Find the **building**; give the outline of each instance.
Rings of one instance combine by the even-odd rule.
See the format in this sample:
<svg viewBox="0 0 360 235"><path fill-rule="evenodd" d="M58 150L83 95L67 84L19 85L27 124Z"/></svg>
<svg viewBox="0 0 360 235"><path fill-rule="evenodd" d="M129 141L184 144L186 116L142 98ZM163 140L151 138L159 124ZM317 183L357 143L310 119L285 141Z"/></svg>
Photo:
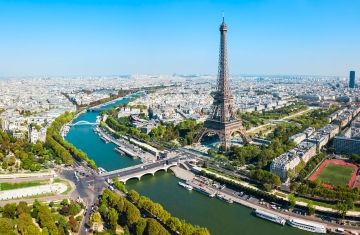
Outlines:
<svg viewBox="0 0 360 235"><path fill-rule="evenodd" d="M312 157L316 155L317 149L317 145L314 143L306 141L304 141L299 144L293 149L285 153L274 159L272 163L270 165L270 171L276 174L277 175L284 181L288 178L288 172L298 166L301 161L305 162L305 163L309 161Z"/></svg>
<svg viewBox="0 0 360 235"><path fill-rule="evenodd" d="M292 150L291 150L287 152L274 159L270 166L270 171L274 173L280 177L281 179L285 181L288 177L288 171L295 168L301 161L300 157L297 155L296 151Z"/></svg>
<svg viewBox="0 0 360 235"><path fill-rule="evenodd" d="M296 134L290 137L289 140L290 140L296 143L297 144L298 144L304 140L305 140L307 136L306 135L305 133L299 133L297 134Z"/></svg>
<svg viewBox="0 0 360 235"><path fill-rule="evenodd" d="M343 131L340 136L336 136L333 143L335 150L338 153L353 154L360 154L360 116L358 116L351 124L351 126Z"/></svg>
<svg viewBox="0 0 360 235"><path fill-rule="evenodd" d="M349 82L349 88L355 88L355 71L350 71Z"/></svg>
<svg viewBox="0 0 360 235"><path fill-rule="evenodd" d="M306 163L314 156L315 156L317 152L317 148L316 144L310 142L304 141L300 143L295 149L297 152L297 153L301 159L303 161Z"/></svg>
<svg viewBox="0 0 360 235"><path fill-rule="evenodd" d="M32 143L36 143L37 141L44 142L45 142L46 138L46 128L42 127L43 128L38 129L33 126L30 125L29 127L29 131L28 136L30 142Z"/></svg>

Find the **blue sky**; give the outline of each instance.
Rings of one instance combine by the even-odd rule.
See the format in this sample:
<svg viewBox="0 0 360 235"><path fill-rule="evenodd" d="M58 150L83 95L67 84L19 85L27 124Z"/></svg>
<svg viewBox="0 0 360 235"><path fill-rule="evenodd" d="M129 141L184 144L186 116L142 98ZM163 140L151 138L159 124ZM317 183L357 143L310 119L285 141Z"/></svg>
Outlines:
<svg viewBox="0 0 360 235"><path fill-rule="evenodd" d="M228 41L230 72L234 74L304 74L327 75L348 75L348 71L352 69L360 71L360 1L356 0L255 0L251 1L168 0L99 0L57 1L53 0L41 1L8 1L0 0L0 76L47 75L101 75L124 74L155 74L174 73L197 74L207 73L216 74L217 70L219 35L218 29L223 11L229 28Z"/></svg>

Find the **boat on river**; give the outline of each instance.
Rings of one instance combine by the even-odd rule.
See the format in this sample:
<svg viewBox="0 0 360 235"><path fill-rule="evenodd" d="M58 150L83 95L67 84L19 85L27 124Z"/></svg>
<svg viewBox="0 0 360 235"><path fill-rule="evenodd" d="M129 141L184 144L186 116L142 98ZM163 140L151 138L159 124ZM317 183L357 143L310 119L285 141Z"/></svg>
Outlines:
<svg viewBox="0 0 360 235"><path fill-rule="evenodd" d="M277 215L263 210L257 209L255 211L255 215L266 220L268 220L270 221L278 224L285 225L286 221L284 218Z"/></svg>
<svg viewBox="0 0 360 235"><path fill-rule="evenodd" d="M305 220L294 218L292 219L287 220L288 225L297 228L307 231L317 233L326 233L326 228L324 225L317 223Z"/></svg>
<svg viewBox="0 0 360 235"><path fill-rule="evenodd" d="M233 200L229 197L226 197L225 195L218 193L216 195L217 198L231 204L232 202L233 204Z"/></svg>
<svg viewBox="0 0 360 235"><path fill-rule="evenodd" d="M116 151L122 155L124 156L127 154L120 149L121 148L115 148L115 152Z"/></svg>
<svg viewBox="0 0 360 235"><path fill-rule="evenodd" d="M182 182L178 182L179 185L190 191L194 188L192 186Z"/></svg>
<svg viewBox="0 0 360 235"><path fill-rule="evenodd" d="M212 198L215 197L216 193L206 189L200 186L195 186L197 187L193 187L195 191L197 191L206 195Z"/></svg>

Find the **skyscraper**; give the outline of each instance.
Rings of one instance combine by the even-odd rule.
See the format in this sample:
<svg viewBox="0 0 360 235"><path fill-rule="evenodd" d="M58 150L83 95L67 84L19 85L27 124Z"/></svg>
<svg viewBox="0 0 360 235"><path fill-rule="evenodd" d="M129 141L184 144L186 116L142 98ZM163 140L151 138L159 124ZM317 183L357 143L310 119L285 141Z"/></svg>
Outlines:
<svg viewBox="0 0 360 235"><path fill-rule="evenodd" d="M349 82L349 88L355 88L355 71L350 71Z"/></svg>
<svg viewBox="0 0 360 235"><path fill-rule="evenodd" d="M224 17L222 23L220 26L220 41L219 60L217 84L217 89L213 95L213 102L210 114L208 118L205 122L202 130L197 137L196 141L200 141L202 137L206 134L213 133L218 135L221 143L227 150L230 146L231 142L231 137L234 133L238 133L242 138L245 145L251 141L250 137L246 133L241 121L236 115L236 110L233 103L233 97L231 93L229 82L229 78L227 54L227 43L226 36L228 28L224 21Z"/></svg>

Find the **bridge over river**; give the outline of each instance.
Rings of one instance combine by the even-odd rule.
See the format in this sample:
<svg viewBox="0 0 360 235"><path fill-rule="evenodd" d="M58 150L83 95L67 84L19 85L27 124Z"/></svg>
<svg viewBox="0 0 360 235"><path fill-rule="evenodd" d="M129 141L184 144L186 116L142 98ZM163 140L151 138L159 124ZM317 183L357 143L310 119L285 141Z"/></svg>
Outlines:
<svg viewBox="0 0 360 235"><path fill-rule="evenodd" d="M69 126L73 126L88 125L92 125L94 126L99 124L96 122L90 122L82 120L74 123L70 123Z"/></svg>
<svg viewBox="0 0 360 235"><path fill-rule="evenodd" d="M166 171L171 167L178 165L178 163L181 163L182 157L180 156L176 156L172 158L163 159L155 162L147 163L145 163L129 167L111 171L100 174L101 177L106 178L112 178L119 177L120 182L126 183L127 180L136 178L140 180L142 176L150 174L153 175L158 171L162 170Z"/></svg>

